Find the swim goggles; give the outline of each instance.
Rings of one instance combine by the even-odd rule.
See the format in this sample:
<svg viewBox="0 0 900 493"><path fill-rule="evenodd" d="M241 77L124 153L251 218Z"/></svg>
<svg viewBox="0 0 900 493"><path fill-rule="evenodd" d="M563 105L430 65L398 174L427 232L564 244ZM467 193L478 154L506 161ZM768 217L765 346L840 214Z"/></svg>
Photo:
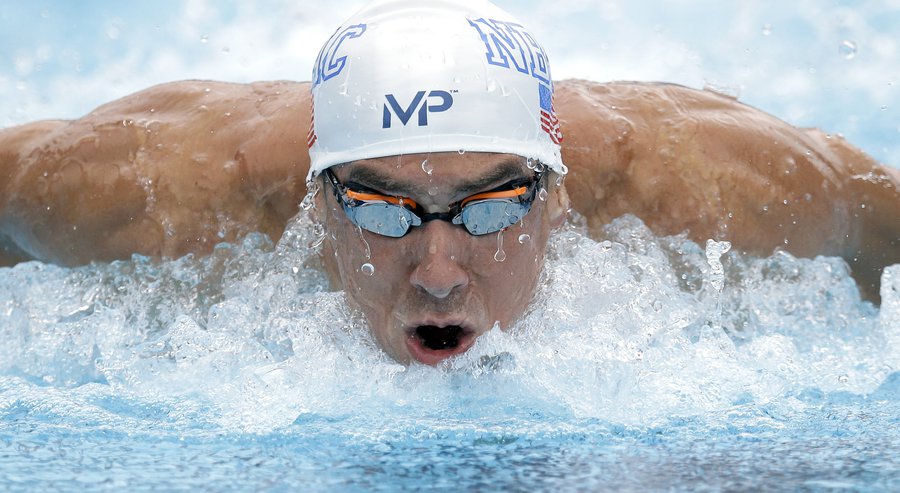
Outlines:
<svg viewBox="0 0 900 493"><path fill-rule="evenodd" d="M450 205L450 211L443 213L427 213L412 199L381 194L376 192L354 190L340 183L329 168L323 171L332 186L335 196L351 222L358 227L380 235L397 238L406 235L411 228L432 220L448 221L455 225L463 225L470 234L478 236L499 231L517 223L529 212L543 177L542 173L535 173L534 178L506 184L496 189L476 194Z"/></svg>

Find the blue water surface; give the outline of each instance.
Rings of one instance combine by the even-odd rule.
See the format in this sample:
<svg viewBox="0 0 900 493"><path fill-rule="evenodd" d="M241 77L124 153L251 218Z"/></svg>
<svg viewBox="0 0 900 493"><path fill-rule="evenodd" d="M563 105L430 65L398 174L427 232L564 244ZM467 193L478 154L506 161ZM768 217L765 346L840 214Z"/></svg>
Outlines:
<svg viewBox="0 0 900 493"><path fill-rule="evenodd" d="M0 309L5 312L0 380L0 486L20 491L136 490L141 491L392 491L415 490L458 491L721 491L726 490L891 491L900 487L900 296L900 265L886 271L880 309L861 299L843 261L830 258L798 259L782 252L767 258L745 257L713 242L704 249L680 237L654 237L637 219L625 217L613 223L598 243L572 224L554 238L539 300L516 329L486 333L467 354L439 368L397 365L379 351L356 315L347 311L341 293L328 293L314 253L311 225L301 217L278 246L254 235L239 245L221 245L212 256L154 263L142 258L69 269L34 262L0 270Z"/></svg>

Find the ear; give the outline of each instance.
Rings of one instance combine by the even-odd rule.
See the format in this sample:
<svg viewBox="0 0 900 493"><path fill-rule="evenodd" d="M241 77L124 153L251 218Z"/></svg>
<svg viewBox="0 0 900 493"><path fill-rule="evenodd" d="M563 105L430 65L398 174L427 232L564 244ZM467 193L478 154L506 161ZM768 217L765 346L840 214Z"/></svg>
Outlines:
<svg viewBox="0 0 900 493"><path fill-rule="evenodd" d="M563 182L558 185L552 185L552 190L547 200L549 218L551 227L555 229L561 226L565 221L568 215L570 208L570 200Z"/></svg>

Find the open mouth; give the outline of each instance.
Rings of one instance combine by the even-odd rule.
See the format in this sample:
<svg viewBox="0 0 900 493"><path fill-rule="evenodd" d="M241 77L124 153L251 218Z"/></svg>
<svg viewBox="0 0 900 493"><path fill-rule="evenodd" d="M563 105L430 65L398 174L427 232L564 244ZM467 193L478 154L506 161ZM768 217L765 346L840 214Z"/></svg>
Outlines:
<svg viewBox="0 0 900 493"><path fill-rule="evenodd" d="M463 353L471 347L475 339L473 331L458 325L437 326L433 325L420 325L409 330L409 336L407 340L407 345L413 358L422 363L430 365L435 365L452 356Z"/></svg>

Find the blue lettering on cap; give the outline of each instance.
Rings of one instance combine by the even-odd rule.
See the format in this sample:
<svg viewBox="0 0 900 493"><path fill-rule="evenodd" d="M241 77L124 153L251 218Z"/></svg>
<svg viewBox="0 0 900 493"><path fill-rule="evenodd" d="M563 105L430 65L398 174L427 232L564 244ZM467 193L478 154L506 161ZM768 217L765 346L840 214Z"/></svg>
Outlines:
<svg viewBox="0 0 900 493"><path fill-rule="evenodd" d="M346 27L342 30L339 28L323 46L318 55L313 69L312 80L313 87L338 75L345 68L347 59L346 55L339 56L342 45L346 40L358 38L364 34L367 28L367 24L357 24Z"/></svg>
<svg viewBox="0 0 900 493"><path fill-rule="evenodd" d="M444 112L452 108L454 101L452 94L450 92L441 90L434 90L427 93L428 97L425 97L427 91L419 91L413 98L411 103L406 107L402 107L393 94L385 95L386 102L383 109L383 129L392 128L393 116L396 116L405 127L418 108L418 126L428 126L428 114ZM438 99L441 101L436 104L429 104L432 99Z"/></svg>

